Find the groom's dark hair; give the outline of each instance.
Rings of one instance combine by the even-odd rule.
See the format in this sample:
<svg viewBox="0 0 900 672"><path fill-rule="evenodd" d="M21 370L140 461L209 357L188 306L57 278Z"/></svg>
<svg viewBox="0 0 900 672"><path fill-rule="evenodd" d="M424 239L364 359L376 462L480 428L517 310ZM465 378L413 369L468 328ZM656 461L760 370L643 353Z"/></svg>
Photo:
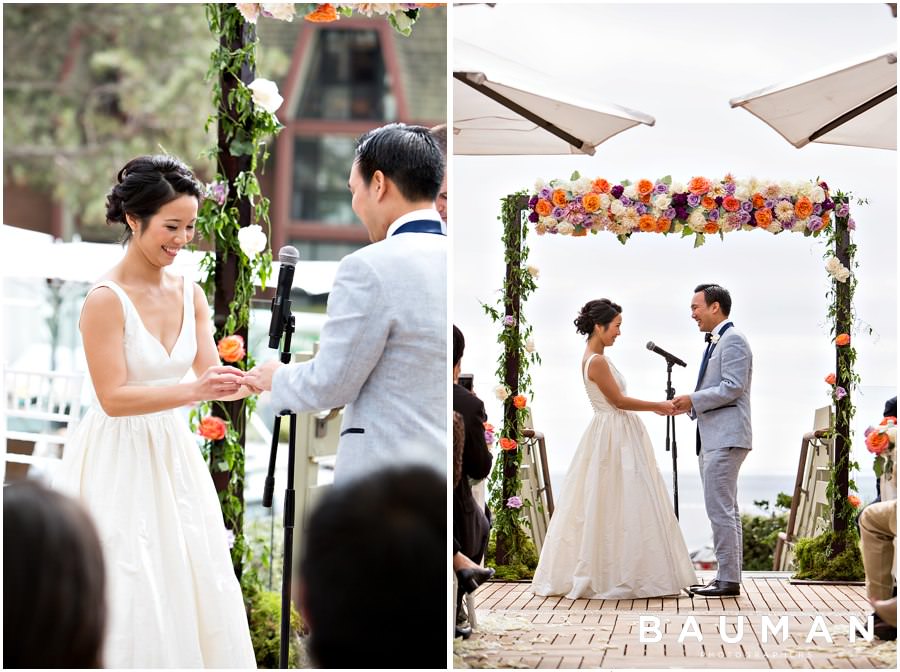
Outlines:
<svg viewBox="0 0 900 672"><path fill-rule="evenodd" d="M698 285L693 292L703 292L706 305L710 306L717 301L724 316L729 317L732 303L731 295L725 288L717 284L704 284Z"/></svg>
<svg viewBox="0 0 900 672"><path fill-rule="evenodd" d="M379 170L396 185L401 194L409 201L415 202L429 200L433 201L437 197L444 175L444 155L428 128L394 123L370 131L359 138L355 161L364 184L369 185L375 171Z"/></svg>

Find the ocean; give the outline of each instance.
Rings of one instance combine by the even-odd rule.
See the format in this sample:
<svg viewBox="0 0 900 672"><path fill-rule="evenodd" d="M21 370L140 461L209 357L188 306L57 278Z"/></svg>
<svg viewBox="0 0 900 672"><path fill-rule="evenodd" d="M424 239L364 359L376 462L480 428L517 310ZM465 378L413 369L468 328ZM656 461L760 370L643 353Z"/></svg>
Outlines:
<svg viewBox="0 0 900 672"><path fill-rule="evenodd" d="M712 542L712 532L705 510L699 473L685 473L679 470L678 476L679 522L689 551L694 551ZM766 500L773 508L778 492L792 495L796 474L774 474L772 475L738 475L738 500L741 513L762 514L762 510L754 505L755 501ZM853 477L859 489L858 493L864 504L872 501L876 495L874 473L855 472ZM551 472L551 479L554 495L557 500L561 494L566 472ZM671 467L668 471L663 467L663 475L671 501L673 496Z"/></svg>

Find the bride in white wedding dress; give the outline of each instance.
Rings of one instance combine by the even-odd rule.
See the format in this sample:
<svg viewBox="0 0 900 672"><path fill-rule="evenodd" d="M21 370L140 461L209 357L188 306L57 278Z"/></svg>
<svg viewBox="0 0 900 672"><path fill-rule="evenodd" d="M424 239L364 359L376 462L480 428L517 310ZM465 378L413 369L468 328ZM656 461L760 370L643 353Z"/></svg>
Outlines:
<svg viewBox="0 0 900 672"><path fill-rule="evenodd" d="M664 415L676 414L672 401L650 402L625 396L625 380L603 352L619 337L622 319L621 307L604 298L586 303L575 322L577 330L589 338L582 362L582 376L594 415L583 435L566 477L562 493L549 526L531 588L537 596L563 595L569 598L628 599L678 595L682 589L698 582L644 424L635 411L652 411Z"/></svg>
<svg viewBox="0 0 900 672"><path fill-rule="evenodd" d="M99 531L107 577L108 628L104 640L103 663L106 668L257 668L243 598L232 564L222 514L212 478L187 423L174 409L199 401L237 399L249 395L238 368L220 366L205 294L190 280L165 272L181 248L192 240L202 191L188 168L171 156L136 157L123 168L107 201L107 221L125 224L125 257L92 288L85 301L79 325L96 400L67 446L55 487L82 499ZM198 379L181 382L192 367Z"/></svg>

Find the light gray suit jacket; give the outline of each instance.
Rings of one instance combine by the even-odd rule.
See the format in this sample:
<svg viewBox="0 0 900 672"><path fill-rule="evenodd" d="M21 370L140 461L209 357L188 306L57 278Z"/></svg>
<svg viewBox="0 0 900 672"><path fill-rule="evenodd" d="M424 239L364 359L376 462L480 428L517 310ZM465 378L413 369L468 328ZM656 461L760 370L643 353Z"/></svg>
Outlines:
<svg viewBox="0 0 900 672"><path fill-rule="evenodd" d="M746 337L733 326L724 332L713 350L698 389L690 395L693 407L692 416L698 421L702 450L729 447L752 448L750 397L752 370L752 353Z"/></svg>
<svg viewBox="0 0 900 672"><path fill-rule="evenodd" d="M342 259L327 305L328 319L321 332L319 353L307 362L282 367L273 375L272 401L275 411L312 412L345 406L335 470L335 483L365 475L382 467L408 463L426 463L447 474L447 407L448 374L446 310L447 300L447 237L424 233L401 233L367 246Z"/></svg>

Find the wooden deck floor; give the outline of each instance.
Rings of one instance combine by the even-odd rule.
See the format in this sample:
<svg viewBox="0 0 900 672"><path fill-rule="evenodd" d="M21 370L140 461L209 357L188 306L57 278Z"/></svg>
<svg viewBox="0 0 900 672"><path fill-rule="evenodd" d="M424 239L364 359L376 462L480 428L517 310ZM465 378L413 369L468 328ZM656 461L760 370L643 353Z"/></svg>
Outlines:
<svg viewBox="0 0 900 672"><path fill-rule="evenodd" d="M744 573L740 597L706 599L685 597L632 600L574 600L558 597L543 598L531 594L528 583L489 582L476 593L478 627L468 640L454 640L454 667L478 668L516 667L526 668L897 668L896 642L867 641L860 635L851 643L848 630L852 615L863 621L871 611L862 586L790 584L788 573ZM775 626L784 615L789 636L764 628L766 618ZM641 633L641 618L653 626L658 618L659 642L650 629ZM724 640L736 640L739 621L743 623L743 635L734 644ZM720 635L720 618L725 622L725 635ZM704 583L713 576L700 572Z"/></svg>

